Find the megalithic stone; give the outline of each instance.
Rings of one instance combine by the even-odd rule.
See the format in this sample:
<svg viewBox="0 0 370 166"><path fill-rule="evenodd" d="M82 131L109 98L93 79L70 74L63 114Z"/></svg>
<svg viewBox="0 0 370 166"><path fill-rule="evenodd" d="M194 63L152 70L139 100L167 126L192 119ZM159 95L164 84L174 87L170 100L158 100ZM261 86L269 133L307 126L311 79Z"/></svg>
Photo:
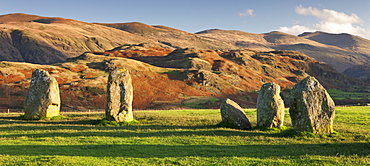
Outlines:
<svg viewBox="0 0 370 166"><path fill-rule="evenodd" d="M319 134L328 134L333 132L333 123L335 115L335 103L322 85L313 77L309 76L294 86L291 92L290 104L290 108L289 110L292 121L292 125L296 131L305 131L314 133Z"/></svg>
<svg viewBox="0 0 370 166"><path fill-rule="evenodd" d="M280 94L280 87L278 84L274 83L265 83L261 88L258 95L257 104L257 126L264 127L280 127L283 125L284 119L284 102L281 97Z"/></svg>
<svg viewBox="0 0 370 166"><path fill-rule="evenodd" d="M48 117L58 116L60 112L60 95L58 83L55 78L51 76L46 70L36 69L32 74L32 78L29 89L27 93L24 107L25 115L25 119L39 119L43 118Z"/></svg>
<svg viewBox="0 0 370 166"><path fill-rule="evenodd" d="M252 128L252 126L249 120L245 114L242 109L237 103L230 99L226 99L223 103L221 103L220 107L222 119L222 122L231 124L236 126L240 129L244 130L248 130Z"/></svg>
<svg viewBox="0 0 370 166"><path fill-rule="evenodd" d="M122 122L128 122L133 120L132 104L133 98L133 91L132 80L128 70L123 68L119 68L110 72L108 79L106 97L107 95L106 112L106 119L111 121Z"/></svg>

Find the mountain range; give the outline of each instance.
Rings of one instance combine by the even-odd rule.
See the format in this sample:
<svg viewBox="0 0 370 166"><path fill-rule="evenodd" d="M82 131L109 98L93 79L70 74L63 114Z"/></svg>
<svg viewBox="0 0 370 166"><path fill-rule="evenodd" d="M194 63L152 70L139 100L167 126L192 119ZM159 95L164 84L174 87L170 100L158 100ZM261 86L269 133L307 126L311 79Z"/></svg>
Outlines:
<svg viewBox="0 0 370 166"><path fill-rule="evenodd" d="M87 108L104 108L105 87L108 71L118 67L128 68L133 77L134 95L134 108L146 109L150 108L189 107L213 108L219 104L221 98L230 98L238 102L243 106L254 106L256 102L256 93L265 82L275 82L287 90L308 75L315 76L327 88L339 88L344 89L354 85L359 86L368 86L370 54L368 47L370 41L360 37L348 34L331 34L323 32L304 33L298 36L291 35L279 32L273 32L262 34L256 34L239 31L214 29L191 33L165 26L152 26L137 22L112 24L98 23L88 23L70 19L46 17L18 13L0 16L0 62L0 92L1 96L0 107L21 107L33 69L40 68L47 70L57 79L61 89L61 96L64 108L71 108L76 109L78 105ZM349 77L344 74L349 75L356 78Z"/></svg>
<svg viewBox="0 0 370 166"><path fill-rule="evenodd" d="M325 62L333 66L337 71L341 72L355 65L364 65L370 63L370 40L365 39L354 35L346 34L333 34L322 32L305 33L295 36L279 32L273 32L262 34L256 34L239 31L214 29L202 31L195 34L164 26L152 26L137 22L129 23L106 24L98 23L88 23L69 19L39 16L18 13L0 16L0 60L13 61L19 61L43 64L52 64L57 62L61 62L71 57L75 57L86 51L102 51L114 48L124 44L130 44L145 43L163 45L173 48L191 48L209 50L220 50L253 49L258 51L291 50L301 52L320 61Z"/></svg>

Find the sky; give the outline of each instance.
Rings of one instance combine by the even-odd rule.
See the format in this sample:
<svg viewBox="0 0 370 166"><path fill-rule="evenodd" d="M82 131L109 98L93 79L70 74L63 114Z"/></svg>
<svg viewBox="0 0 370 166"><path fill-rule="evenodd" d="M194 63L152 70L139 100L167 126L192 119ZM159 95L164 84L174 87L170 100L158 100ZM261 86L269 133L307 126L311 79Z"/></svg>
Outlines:
<svg viewBox="0 0 370 166"><path fill-rule="evenodd" d="M331 33L349 33L370 39L370 0L261 0L151 0L0 0L0 15L15 13L23 13L51 17L59 17L73 19L86 22L111 23L141 22L150 25L163 25L193 33L209 29L238 30L246 32L259 34L274 31L279 31L294 35L300 34L304 32L308 32L321 31Z"/></svg>

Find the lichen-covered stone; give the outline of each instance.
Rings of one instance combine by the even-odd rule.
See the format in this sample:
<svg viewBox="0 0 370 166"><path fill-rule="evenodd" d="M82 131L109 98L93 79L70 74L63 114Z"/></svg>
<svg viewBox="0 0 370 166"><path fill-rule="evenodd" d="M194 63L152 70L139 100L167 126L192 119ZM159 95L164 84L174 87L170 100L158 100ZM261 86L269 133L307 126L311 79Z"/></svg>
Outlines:
<svg viewBox="0 0 370 166"><path fill-rule="evenodd" d="M227 99L222 103L221 104L220 108L221 110L222 122L231 124L237 126L238 128L244 130L253 128L249 120L245 114L240 106L235 102L229 99Z"/></svg>
<svg viewBox="0 0 370 166"><path fill-rule="evenodd" d="M257 126L264 127L280 127L283 125L284 119L284 103L280 95L280 87L278 84L274 83L265 83L261 88L258 95L257 104Z"/></svg>
<svg viewBox="0 0 370 166"><path fill-rule="evenodd" d="M107 86L107 90L106 97L107 95L106 112L106 119L111 121L124 122L128 122L133 120L132 104L133 98L133 90L131 77L127 69L120 68L114 70L109 74Z"/></svg>
<svg viewBox="0 0 370 166"><path fill-rule="evenodd" d="M25 119L39 119L47 117L51 117L58 116L60 111L60 95L58 83L55 78L51 76L46 70L36 69L32 74L32 78L29 89L27 93L24 107L25 113Z"/></svg>
<svg viewBox="0 0 370 166"><path fill-rule="evenodd" d="M299 83L295 85L291 92L290 104L290 108L289 110L292 121L292 125L296 131L305 131L314 133L319 134L328 134L333 132L333 123L335 115L335 105L332 99L323 86L313 77L309 76L303 80Z"/></svg>

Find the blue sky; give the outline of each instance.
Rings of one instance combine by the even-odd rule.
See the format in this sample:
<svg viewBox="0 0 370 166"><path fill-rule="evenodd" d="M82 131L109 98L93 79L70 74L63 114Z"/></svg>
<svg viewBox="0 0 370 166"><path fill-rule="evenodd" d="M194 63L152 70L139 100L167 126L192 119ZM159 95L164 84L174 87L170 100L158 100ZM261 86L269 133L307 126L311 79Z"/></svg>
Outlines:
<svg viewBox="0 0 370 166"><path fill-rule="evenodd" d="M60 17L74 19L87 22L114 23L131 22L140 22L151 25L163 25L194 33L202 30L211 29L239 30L252 33L265 33L276 30L296 35L305 31L314 31L319 30L334 33L349 33L358 35L363 37L370 38L370 1L366 0L296 0L185 0L86 0L0 0L0 14L18 13L22 13L53 17Z"/></svg>

